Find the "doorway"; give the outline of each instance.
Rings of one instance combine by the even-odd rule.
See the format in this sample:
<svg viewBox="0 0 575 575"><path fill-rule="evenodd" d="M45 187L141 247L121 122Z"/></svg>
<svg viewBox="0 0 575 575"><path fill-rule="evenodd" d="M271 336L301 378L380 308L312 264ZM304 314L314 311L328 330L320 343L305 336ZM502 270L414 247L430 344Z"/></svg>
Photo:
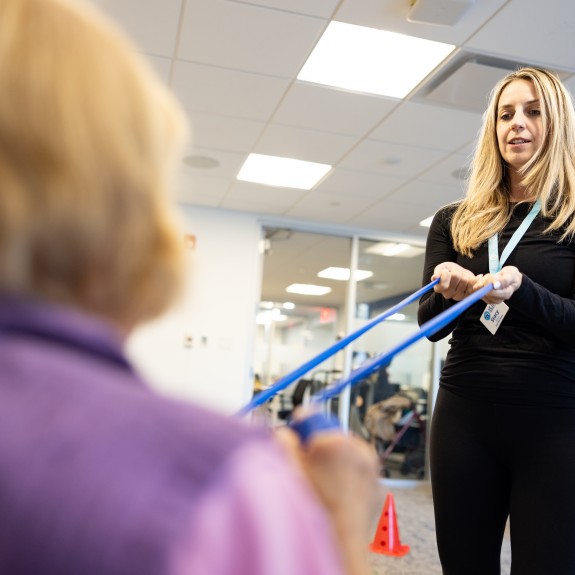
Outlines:
<svg viewBox="0 0 575 575"><path fill-rule="evenodd" d="M420 287L424 251L422 246L408 246L403 256L386 250L392 242L326 234L288 228L263 227L263 261L261 299L257 313L256 355L254 360L255 386L265 388L330 347L340 338L357 329ZM382 456L382 474L389 477L422 479L425 475L425 461L427 441L427 398L430 389L432 345L425 339L407 349L382 370L352 388L342 424L375 445ZM415 303L402 310L401 316L390 318L364 334L346 348L320 364L276 396L266 408L271 425L282 425L294 407L324 388L418 329ZM393 437L386 436L380 446L366 416L371 407L397 394L405 399L405 405L391 421ZM324 290L315 294L287 291L294 286L315 286ZM395 441L395 432L399 433L408 422L400 438ZM337 402L330 410L338 411ZM355 281L351 283L352 268Z"/></svg>

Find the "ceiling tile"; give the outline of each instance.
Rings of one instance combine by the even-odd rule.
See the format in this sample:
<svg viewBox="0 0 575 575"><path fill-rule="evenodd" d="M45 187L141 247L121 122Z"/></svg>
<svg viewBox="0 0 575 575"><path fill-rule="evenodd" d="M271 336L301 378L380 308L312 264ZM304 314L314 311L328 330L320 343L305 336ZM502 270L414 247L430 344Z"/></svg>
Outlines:
<svg viewBox="0 0 575 575"><path fill-rule="evenodd" d="M445 152L418 147L368 140L361 142L340 164L341 167L358 170L365 170L371 172L376 172L395 177L414 177L442 159L446 156Z"/></svg>
<svg viewBox="0 0 575 575"><path fill-rule="evenodd" d="M191 141L195 146L211 149L219 149L225 151L249 153L266 125L262 122L211 114L193 113L191 119Z"/></svg>
<svg viewBox="0 0 575 575"><path fill-rule="evenodd" d="M175 47L182 4L182 0L163 0L159 2L155 0L94 0L97 4L128 32L141 50L147 54L173 58Z"/></svg>
<svg viewBox="0 0 575 575"><path fill-rule="evenodd" d="M275 109L289 85L288 80L258 75L179 61L175 63L172 87L189 113L202 112L228 116L236 116L240 118L267 121Z"/></svg>
<svg viewBox="0 0 575 575"><path fill-rule="evenodd" d="M575 27L575 5L572 0L552 0L542 4L540 0L514 0L507 3L497 15L474 34L467 44L468 48L490 54L504 54L510 59L516 59L520 62L531 63L570 70L574 70L573 31Z"/></svg>
<svg viewBox="0 0 575 575"><path fill-rule="evenodd" d="M176 196L179 202L207 206L217 207L226 194L230 184L228 178L220 178L196 173L181 171L178 175L176 189Z"/></svg>
<svg viewBox="0 0 575 575"><path fill-rule="evenodd" d="M428 182L418 179L407 184L387 197L385 201L409 204L417 204L422 207L425 207L427 211L435 211L442 206L462 198L464 194L463 186L459 185L447 185Z"/></svg>
<svg viewBox="0 0 575 575"><path fill-rule="evenodd" d="M406 203L387 200L374 205L367 210L351 219L349 223L359 226L364 227L404 233L413 228L413 223L418 222L434 214L429 212L429 208L419 203Z"/></svg>
<svg viewBox="0 0 575 575"><path fill-rule="evenodd" d="M290 89L281 103L274 117L274 122L329 132L358 136L363 136L369 131L397 105L398 101L375 96L354 93L300 82L296 82Z"/></svg>
<svg viewBox="0 0 575 575"><path fill-rule="evenodd" d="M457 154L453 154L421 174L420 179L425 181L449 186L456 185L462 189L464 189L465 180L467 176L467 172L471 161L471 155Z"/></svg>
<svg viewBox="0 0 575 575"><path fill-rule="evenodd" d="M400 186L405 182L405 178L388 176L374 173L349 170L339 168L335 170L324 179L316 189L318 192L335 196L344 196L348 195L374 199L384 198Z"/></svg>
<svg viewBox="0 0 575 575"><path fill-rule="evenodd" d="M220 208L236 211L246 212L265 215L276 216L282 216L285 210L283 206L277 206L260 201L250 202L246 200L238 200L233 197L221 201Z"/></svg>
<svg viewBox="0 0 575 575"><path fill-rule="evenodd" d="M254 152L322 163L334 164L357 143L357 139L352 137L279 125L270 125L264 132L255 148Z"/></svg>
<svg viewBox="0 0 575 575"><path fill-rule="evenodd" d="M161 57L146 55L146 58L150 63L155 72L156 72L164 83L164 84L169 85L170 81L170 76L171 66L172 60L170 59Z"/></svg>
<svg viewBox="0 0 575 575"><path fill-rule="evenodd" d="M325 18L329 18L338 4L340 0L314 0L311 2L308 0L250 0L250 3L270 8ZM245 0L238 0L241 3ZM235 2L236 0L231 0Z"/></svg>
<svg viewBox="0 0 575 575"><path fill-rule="evenodd" d="M238 181L232 185L224 201L224 206L229 206L230 202L247 202L251 204L260 205L260 211L264 211L264 207L285 210L289 209L293 205L303 196L305 195L306 191L292 188L284 188L268 186L247 182Z"/></svg>
<svg viewBox="0 0 575 575"><path fill-rule="evenodd" d="M373 203L373 199L356 196L335 196L312 191L307 194L284 214L289 217L308 219L315 219L319 221L326 221L334 223L346 223L355 215L361 213Z"/></svg>
<svg viewBox="0 0 575 575"><path fill-rule="evenodd" d="M301 15L223 0L188 0L178 50L179 59L262 74L285 77L291 77L299 71L326 26L326 21Z"/></svg>
<svg viewBox="0 0 575 575"><path fill-rule="evenodd" d="M423 245L425 245L429 230L427 227L419 226L420 225L415 225L410 228L407 228L405 231L406 234L410 234L416 237L420 237ZM434 214L429 214L428 218L429 217Z"/></svg>
<svg viewBox="0 0 575 575"><path fill-rule="evenodd" d="M481 124L481 114L466 112L413 102L405 102L400 105L369 135L370 139L386 141L412 146L427 147L439 150L452 151L456 150L476 136Z"/></svg>
<svg viewBox="0 0 575 575"><path fill-rule="evenodd" d="M183 162L180 166L180 171L195 174L209 175L211 177L223 177L234 181L238 173L246 158L246 154L228 152L194 146L189 146L184 153L184 158L188 156L199 156L209 158L215 160L218 164L216 167L207 169L190 167Z"/></svg>

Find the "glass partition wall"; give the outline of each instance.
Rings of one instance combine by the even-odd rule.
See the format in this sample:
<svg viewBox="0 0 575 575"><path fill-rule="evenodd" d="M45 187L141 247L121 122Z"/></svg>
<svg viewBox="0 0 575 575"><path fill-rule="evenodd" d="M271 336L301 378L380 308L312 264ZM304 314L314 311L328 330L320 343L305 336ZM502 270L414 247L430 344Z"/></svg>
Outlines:
<svg viewBox="0 0 575 575"><path fill-rule="evenodd" d="M411 479L424 479L426 472L427 425L429 412L428 399L431 390L432 368L432 345L425 337L393 357L390 362L353 388L349 414L350 428L375 445L382 464L382 473L387 477ZM357 281L357 312L351 329L355 330L394 306L421 287L424 248L403 244L403 250L397 242L382 242L362 239L359 243L358 268L373 271L371 278ZM355 344L354 353L357 357L373 357L389 351L419 330L417 322L417 302L414 302L364 334Z"/></svg>
<svg viewBox="0 0 575 575"><path fill-rule="evenodd" d="M254 393L268 386L325 350L343 336L358 329L421 287L423 247L403 244L403 248L396 242L378 241L270 227L263 230L262 249L263 264L261 298L256 320L258 325L254 363ZM434 365L432 345L424 338L392 358L391 363L355 385L326 408L339 414L341 424L375 445L382 463L382 476L404 479L423 479L426 475L427 420L431 409L431 383ZM283 425L295 406L307 402L311 395L341 378L370 358L386 352L418 330L416 318L417 303L413 303L396 316L382 322L358 338L355 342L311 370L266 404L259 414L272 425Z"/></svg>
<svg viewBox="0 0 575 575"><path fill-rule="evenodd" d="M347 280L319 277L318 273L328 266L343 268L349 266L351 242L350 238L278 228L264 228L262 244L263 265L261 299L257 313L256 353L254 363L254 385L256 394L258 387L267 387L334 344L346 329L344 316L347 285ZM338 353L318 365L309 373L289 386L266 407L273 424L280 424L286 420L294 406L307 402L310 396L331 383L342 375L344 368L344 354Z"/></svg>

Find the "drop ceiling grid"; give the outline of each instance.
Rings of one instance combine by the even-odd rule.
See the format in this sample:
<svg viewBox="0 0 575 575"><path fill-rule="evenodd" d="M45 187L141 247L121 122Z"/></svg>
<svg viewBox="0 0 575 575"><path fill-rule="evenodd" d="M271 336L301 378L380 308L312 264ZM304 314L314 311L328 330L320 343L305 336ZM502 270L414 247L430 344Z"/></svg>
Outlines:
<svg viewBox="0 0 575 575"><path fill-rule="evenodd" d="M455 151L475 136L480 126L481 114L477 114L439 107L439 106L407 101L398 106L377 128L370 133L370 139L397 143L410 146L435 149L441 151Z"/></svg>
<svg viewBox="0 0 575 575"><path fill-rule="evenodd" d="M126 30L141 51L149 55L172 58L174 55L182 8L184 0L163 0L159 2L152 0L95 0L95 3Z"/></svg>
<svg viewBox="0 0 575 575"><path fill-rule="evenodd" d="M289 89L278 108L273 118L274 123L281 124L339 134L360 137L366 134L397 106L397 100L376 96L365 95L302 82L295 82Z"/></svg>
<svg viewBox="0 0 575 575"><path fill-rule="evenodd" d="M408 0L201 0L98 0L133 37L165 81L168 77L180 30L178 60L174 61L171 85L191 119L192 141L186 152L209 156L220 162L220 166L211 171L182 167L182 201L290 218L350 224L388 233L403 232L425 237L426 230L417 227L418 212L439 204L463 188L452 173L467 165L482 115L430 104L416 96L403 102L298 82L294 77L331 17L354 24L373 26L456 44L458 49L508 59L534 60L553 68L574 67L572 32L575 27L575 4L570 0L548 0L543 11L538 0L477 0L459 24L453 27L431 26L407 22ZM335 169L314 191L298 193L235 182L236 174L248 153L256 150L263 153L279 152L303 158L333 162ZM412 203L404 218L401 212L405 204L396 200ZM566 83L575 89L575 78ZM441 65L429 78L442 72Z"/></svg>
<svg viewBox="0 0 575 575"><path fill-rule="evenodd" d="M555 69L563 69L575 72L575 52L573 46L573 31L575 27L575 4L570 0L548 0L543 3L539 0L514 0L508 2L496 17L476 32L467 43L467 47L473 51L497 55L504 54L507 58L525 62L530 62Z"/></svg>
<svg viewBox="0 0 575 575"><path fill-rule="evenodd" d="M179 60L202 63L236 70L286 78L292 78L299 70L325 28L328 21L277 10L272 10L248 4L230 2L226 0L188 0L188 4L183 22L177 56Z"/></svg>

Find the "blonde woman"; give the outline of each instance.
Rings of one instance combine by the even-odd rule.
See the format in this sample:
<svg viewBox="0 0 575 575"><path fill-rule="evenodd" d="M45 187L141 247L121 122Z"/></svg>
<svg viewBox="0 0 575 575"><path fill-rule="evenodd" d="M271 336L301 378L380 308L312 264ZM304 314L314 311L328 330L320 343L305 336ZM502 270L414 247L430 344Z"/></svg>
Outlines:
<svg viewBox="0 0 575 575"><path fill-rule="evenodd" d="M424 280L441 279L433 291L422 298L418 313L422 323L490 282L496 287L480 302L432 338L436 341L452 333L433 418L431 442L431 471L439 552L445 575L491 575L500 574L500 552L506 521L510 518L513 575L567 575L575 572L575 550L571 536L575 505L575 461L570 455L575 448L575 225L575 123L572 99L555 74L542 70L525 67L508 75L494 88L479 137L464 201L441 209L435 216L428 236Z"/></svg>
<svg viewBox="0 0 575 575"><path fill-rule="evenodd" d="M369 495L376 486L376 459L359 441L336 432L317 437L304 450L292 434L283 439L290 452L263 432L193 406L164 399L150 391L123 355L123 342L133 326L164 311L178 292L182 273L182 241L167 195L185 131L181 109L136 54L135 48L101 16L78 0L0 0L0 351L0 573L14 575L276 575L367 574L364 529L369 526Z"/></svg>

